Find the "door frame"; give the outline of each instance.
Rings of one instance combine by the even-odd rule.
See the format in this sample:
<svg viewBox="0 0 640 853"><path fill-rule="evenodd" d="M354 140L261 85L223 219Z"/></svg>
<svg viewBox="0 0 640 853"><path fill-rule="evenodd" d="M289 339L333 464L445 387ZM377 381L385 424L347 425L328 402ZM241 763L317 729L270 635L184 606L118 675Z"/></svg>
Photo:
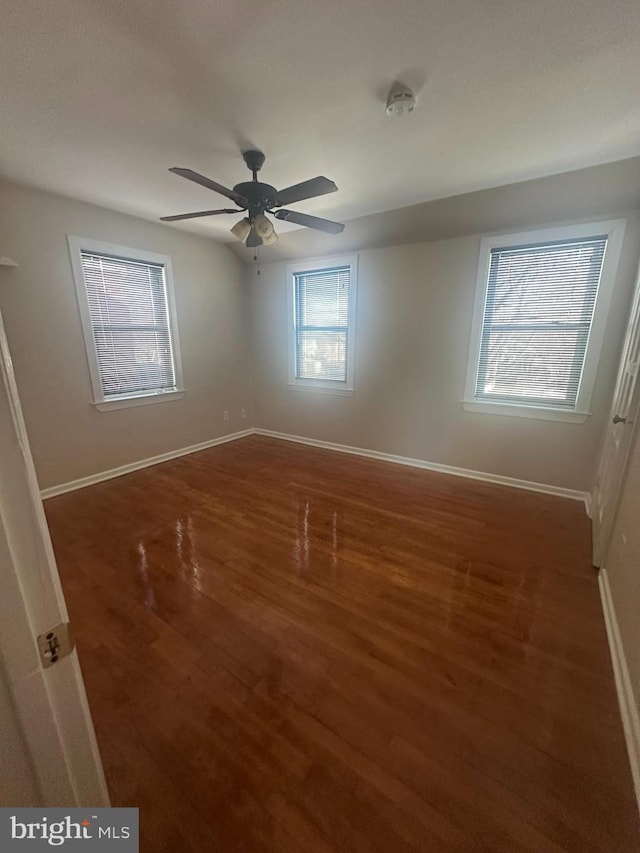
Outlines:
<svg viewBox="0 0 640 853"><path fill-rule="evenodd" d="M627 366L631 349L637 344L640 333L640 265L636 274L636 282L617 374L615 386L608 418L605 429L595 482L590 495L589 512L592 522L592 561L594 566L601 567L606 560L625 476L630 450L640 411L640 376L636 379L633 393L623 429L628 431L621 457L618 462L621 475L607 515L606 525L602 526L599 522L600 500L600 486L607 481L607 468L615 462L611 450L611 421L617 414L618 394Z"/></svg>
<svg viewBox="0 0 640 853"><path fill-rule="evenodd" d="M15 806L102 807L111 805L76 650L45 670L41 663L36 637L62 622L68 622L68 616L42 503L3 322L0 314L0 568L2 572L2 594L0 598L0 651L26 751L34 771L41 803L16 803Z"/></svg>

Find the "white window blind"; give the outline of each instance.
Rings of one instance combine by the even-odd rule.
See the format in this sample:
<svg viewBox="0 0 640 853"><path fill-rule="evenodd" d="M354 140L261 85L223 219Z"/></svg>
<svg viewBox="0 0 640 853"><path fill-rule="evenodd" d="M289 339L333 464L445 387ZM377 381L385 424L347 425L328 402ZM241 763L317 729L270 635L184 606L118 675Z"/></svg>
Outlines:
<svg viewBox="0 0 640 853"><path fill-rule="evenodd" d="M491 249L475 389L475 400L575 409L578 396L607 243L607 235Z"/></svg>
<svg viewBox="0 0 640 853"><path fill-rule="evenodd" d="M124 259L81 250L81 261L100 380L105 400L123 396L174 390L176 385L175 370L167 302L164 265L160 264Z"/></svg>
<svg viewBox="0 0 640 853"><path fill-rule="evenodd" d="M314 270L294 273L295 355L295 379L327 380L346 383L347 377L349 338L349 317L351 274L351 265L334 268Z"/></svg>

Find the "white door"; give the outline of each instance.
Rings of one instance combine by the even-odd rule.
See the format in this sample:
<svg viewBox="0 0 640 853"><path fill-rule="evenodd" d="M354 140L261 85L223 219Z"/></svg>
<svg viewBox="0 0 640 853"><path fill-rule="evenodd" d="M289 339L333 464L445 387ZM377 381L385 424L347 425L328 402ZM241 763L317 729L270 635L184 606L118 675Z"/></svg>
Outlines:
<svg viewBox="0 0 640 853"><path fill-rule="evenodd" d="M597 566L602 565L608 548L633 431L632 426L638 415L640 400L640 384L637 380L640 360L640 270L638 278L609 420L606 431L598 473L592 496L593 547L593 563Z"/></svg>
<svg viewBox="0 0 640 853"><path fill-rule="evenodd" d="M1 775L10 779L12 806L100 807L110 805L79 664L75 650L45 669L42 664L36 638L68 618L39 492L3 325L0 317L0 666L3 721L1 736L12 739L3 745Z"/></svg>

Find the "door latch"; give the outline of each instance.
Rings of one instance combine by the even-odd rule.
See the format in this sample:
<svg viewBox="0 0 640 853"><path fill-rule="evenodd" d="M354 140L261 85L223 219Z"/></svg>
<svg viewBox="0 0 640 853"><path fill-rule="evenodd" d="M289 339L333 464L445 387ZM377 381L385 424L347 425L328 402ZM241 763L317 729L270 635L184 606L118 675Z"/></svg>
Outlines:
<svg viewBox="0 0 640 853"><path fill-rule="evenodd" d="M37 641L40 652L41 661L44 668L50 667L54 664L61 658L66 656L72 652L75 645L71 631L71 627L69 623L60 623L45 633L38 636Z"/></svg>

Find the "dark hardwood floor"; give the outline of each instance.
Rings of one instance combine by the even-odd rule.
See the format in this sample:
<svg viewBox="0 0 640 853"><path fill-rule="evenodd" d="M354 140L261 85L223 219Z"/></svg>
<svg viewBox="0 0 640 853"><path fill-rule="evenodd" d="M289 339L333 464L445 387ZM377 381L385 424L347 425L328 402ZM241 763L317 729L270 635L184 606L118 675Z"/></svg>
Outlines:
<svg viewBox="0 0 640 853"><path fill-rule="evenodd" d="M590 564L590 528L581 503L329 452L261 437L250 437L46 501L45 506L70 612L113 804L140 807L142 850L300 853L437 851L638 851L640 835L595 573Z"/></svg>

